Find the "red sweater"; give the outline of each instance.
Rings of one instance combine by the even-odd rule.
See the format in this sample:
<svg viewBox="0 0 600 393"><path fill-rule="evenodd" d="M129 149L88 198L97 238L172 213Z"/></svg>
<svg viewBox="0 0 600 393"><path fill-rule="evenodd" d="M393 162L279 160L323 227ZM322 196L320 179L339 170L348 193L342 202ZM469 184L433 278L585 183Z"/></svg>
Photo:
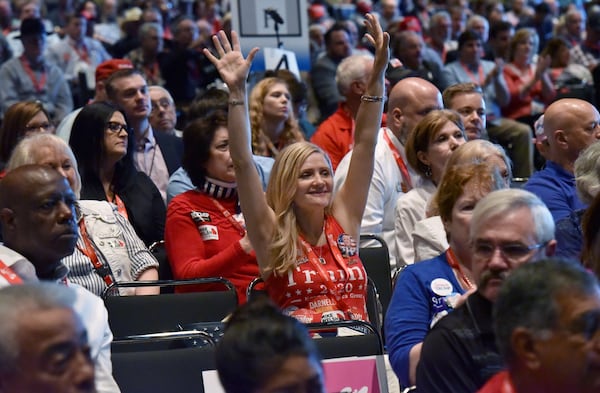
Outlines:
<svg viewBox="0 0 600 393"><path fill-rule="evenodd" d="M242 237L238 230L211 201L211 197L200 191L192 190L176 196L168 205L165 232L165 240L166 250L175 279L187 279L203 277L216 277L221 276L229 280L235 285L240 303L244 303L246 299L245 291L250 282L260 274L254 252L250 256L241 248L239 241ZM237 197L224 199L219 199L220 204L233 215L237 204ZM180 292L187 291L206 290L206 287L181 287ZM214 288L215 291L223 288Z"/></svg>
<svg viewBox="0 0 600 393"><path fill-rule="evenodd" d="M520 95L521 88L533 78L535 71L535 66L531 65L529 70L529 74L525 77L516 72L514 68L508 66L504 66L503 73L509 92L510 99L508 105L502 108L502 115L511 119L515 119L526 116L532 115L532 103L534 99L543 103L542 96L542 81L537 81L527 94L522 97Z"/></svg>

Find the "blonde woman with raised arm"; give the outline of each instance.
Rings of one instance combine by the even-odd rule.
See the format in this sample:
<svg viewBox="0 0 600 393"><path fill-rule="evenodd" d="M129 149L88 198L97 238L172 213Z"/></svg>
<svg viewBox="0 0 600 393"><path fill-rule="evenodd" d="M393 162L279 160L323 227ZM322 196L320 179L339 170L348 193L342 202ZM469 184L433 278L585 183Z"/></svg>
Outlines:
<svg viewBox="0 0 600 393"><path fill-rule="evenodd" d="M231 43L223 32L212 38L218 56L213 55L207 50L203 51L215 66L230 90L228 128L231 134L230 149L235 168L240 200L247 227L249 239L256 253L260 272L270 296L286 313L304 322L316 322L347 319L368 320L366 308L366 273L358 255L357 241L373 168L375 143L383 109L384 75L389 55L389 35L383 32L375 16L368 14L366 20L367 38L375 48L375 59L372 73L356 119L355 143L346 181L337 194L333 195L333 175L330 160L320 148L307 142L298 142L283 149L276 159L265 195L252 160L249 138L250 130L246 92L246 80L251 63L259 48L253 48L245 59L241 53L238 35L233 31Z"/></svg>

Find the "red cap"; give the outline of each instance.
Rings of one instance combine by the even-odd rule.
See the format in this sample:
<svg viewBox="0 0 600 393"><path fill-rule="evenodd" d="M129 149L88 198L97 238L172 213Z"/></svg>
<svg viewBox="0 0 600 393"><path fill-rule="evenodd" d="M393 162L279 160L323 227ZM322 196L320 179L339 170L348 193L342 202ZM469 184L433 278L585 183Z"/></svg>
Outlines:
<svg viewBox="0 0 600 393"><path fill-rule="evenodd" d="M357 12L363 15L372 11L372 4L370 0L359 0L356 4L356 8Z"/></svg>
<svg viewBox="0 0 600 393"><path fill-rule="evenodd" d="M319 19L325 16L326 14L326 9L323 5L319 4L314 4L309 7L308 13L309 11L309 17L314 20Z"/></svg>
<svg viewBox="0 0 600 393"><path fill-rule="evenodd" d="M417 33L421 33L422 31L421 24L418 18L413 16L407 16L402 19L398 26L400 31L412 31Z"/></svg>
<svg viewBox="0 0 600 393"><path fill-rule="evenodd" d="M124 59L112 59L104 62L98 65L95 72L95 78L96 82L103 81L109 78L114 72L125 69L132 69L133 65L130 60Z"/></svg>

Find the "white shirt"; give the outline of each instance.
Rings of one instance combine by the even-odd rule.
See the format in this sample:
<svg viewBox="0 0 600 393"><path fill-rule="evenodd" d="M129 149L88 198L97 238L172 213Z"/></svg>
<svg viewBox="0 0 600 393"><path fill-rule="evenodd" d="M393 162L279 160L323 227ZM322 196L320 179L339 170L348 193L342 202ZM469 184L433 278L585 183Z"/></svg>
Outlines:
<svg viewBox="0 0 600 393"><path fill-rule="evenodd" d="M112 375L111 351L111 344L113 336L108 323L108 316L107 311L102 300L84 288L74 283L66 284L76 292L76 300L73 308L83 323L87 332L88 340L91 351L91 356L95 366L95 380L97 393L119 393L120 390ZM4 245L0 245L0 259L8 266L25 282L34 282L38 281L33 264L20 254ZM66 276L68 269L62 264L59 269L61 277L56 277L57 281L62 281ZM0 286L7 286L6 282L0 282Z"/></svg>
<svg viewBox="0 0 600 393"><path fill-rule="evenodd" d="M415 261L422 261L433 258L439 255L443 252L447 250L449 246L444 227L440 216L433 216L420 221L415 224L413 232L414 252L414 257Z"/></svg>
<svg viewBox="0 0 600 393"><path fill-rule="evenodd" d="M392 247L395 247L399 264L410 264L415 263L413 247L413 237L412 235L415 224L426 217L426 212L427 206L432 196L436 190L436 186L428 179L420 178L414 188L407 193L400 196L397 201L395 212L395 239Z"/></svg>
<svg viewBox="0 0 600 393"><path fill-rule="evenodd" d="M408 164L404 147L392 132L387 128L382 128L378 135L375 150L375 156L374 169L366 205L361 224L361 233L373 233L382 236L390 251L390 263L392 268L396 267L396 254L394 244L395 233L394 224L394 213L398 197L403 194L402 189L402 176L392 152L382 134L387 134L407 166L413 185L419 177ZM352 152L348 152L340 162L335 173L334 186L337 192L346 178Z"/></svg>

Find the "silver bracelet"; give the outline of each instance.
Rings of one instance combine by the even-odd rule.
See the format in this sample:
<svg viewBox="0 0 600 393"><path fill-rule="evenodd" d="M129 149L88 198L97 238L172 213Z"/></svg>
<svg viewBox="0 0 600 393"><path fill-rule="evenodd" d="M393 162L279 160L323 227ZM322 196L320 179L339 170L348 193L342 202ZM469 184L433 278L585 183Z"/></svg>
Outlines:
<svg viewBox="0 0 600 393"><path fill-rule="evenodd" d="M233 100L229 100L228 103L231 106L244 105L245 103L245 101L243 100L239 100L231 99Z"/></svg>
<svg viewBox="0 0 600 393"><path fill-rule="evenodd" d="M362 95L361 97L361 101L364 102L382 102L384 101L384 97L382 96L378 96Z"/></svg>

